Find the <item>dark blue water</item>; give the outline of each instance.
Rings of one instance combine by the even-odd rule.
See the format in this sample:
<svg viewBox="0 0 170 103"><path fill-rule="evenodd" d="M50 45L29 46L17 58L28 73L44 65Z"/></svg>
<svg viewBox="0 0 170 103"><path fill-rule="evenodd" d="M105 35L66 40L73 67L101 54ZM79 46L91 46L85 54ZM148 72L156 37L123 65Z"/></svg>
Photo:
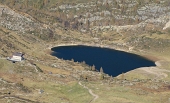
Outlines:
<svg viewBox="0 0 170 103"><path fill-rule="evenodd" d="M74 61L76 61L80 62L85 61L86 63L87 64L91 66L94 64L97 70L98 70L102 67L104 71L104 73L114 76L116 76L122 73L124 73L137 68L142 67L155 66L155 64L153 61L147 60L147 59L137 55L115 50L106 48L93 47L87 46L60 46L62 47L58 47L52 48L52 51L55 51L51 54L54 56L59 57L57 58L62 58L65 60L69 60L74 59Z"/></svg>

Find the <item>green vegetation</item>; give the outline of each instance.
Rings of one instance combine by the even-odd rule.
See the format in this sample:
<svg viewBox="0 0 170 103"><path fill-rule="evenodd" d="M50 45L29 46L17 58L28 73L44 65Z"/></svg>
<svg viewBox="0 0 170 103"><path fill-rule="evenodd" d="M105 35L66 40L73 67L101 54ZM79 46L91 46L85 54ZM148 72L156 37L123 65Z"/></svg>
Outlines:
<svg viewBox="0 0 170 103"><path fill-rule="evenodd" d="M42 103L56 102L86 103L92 101L95 97L92 93L99 96L93 103L122 103L126 102L143 103L164 103L168 102L170 94L169 92L170 68L170 57L169 53L170 49L170 29L162 30L168 20L161 15L165 15L169 11L168 7L170 2L167 0L135 0L126 0L113 1L107 0L64 0L0 0L0 4L4 6L5 10L2 14L1 19L3 23L0 27L0 58L0 84L0 100L5 103L11 100L12 101L17 102L25 99L25 101L30 102L29 100ZM147 67L143 69L137 69L120 75L116 77L111 77L105 74L103 68L100 69L100 73L96 71L95 66L89 66L84 63L86 62L79 63L73 60L71 61L67 61L53 57L49 54L51 53L50 48L59 45L64 45L77 44L106 47L135 53L156 61L160 60L160 65L156 67L152 68ZM20 62L12 63L4 58L11 56L13 52L24 52L26 60ZM155 7L163 7L167 9L166 11L160 12ZM15 96L19 98L5 98L5 96ZM155 14L149 12L157 10ZM81 81L82 85L79 84ZM11 95L8 94L10 91Z"/></svg>
<svg viewBox="0 0 170 103"><path fill-rule="evenodd" d="M84 103L90 102L90 101L92 98L86 89L81 87L78 83L74 84L76 83L72 84L69 85L65 86L64 85L61 89L61 92L66 95L64 98L69 100L70 101L74 102L73 101L75 102L73 103L81 103L79 102Z"/></svg>

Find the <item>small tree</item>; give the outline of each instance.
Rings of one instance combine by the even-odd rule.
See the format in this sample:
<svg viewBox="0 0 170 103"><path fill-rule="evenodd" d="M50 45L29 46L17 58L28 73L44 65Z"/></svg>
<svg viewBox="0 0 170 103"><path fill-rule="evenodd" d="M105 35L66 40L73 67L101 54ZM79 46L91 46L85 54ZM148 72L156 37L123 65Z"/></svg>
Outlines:
<svg viewBox="0 0 170 103"><path fill-rule="evenodd" d="M97 70L95 68L95 66L94 64L91 68L92 72L93 71Z"/></svg>
<svg viewBox="0 0 170 103"><path fill-rule="evenodd" d="M74 59L72 57L71 61L74 62Z"/></svg>
<svg viewBox="0 0 170 103"><path fill-rule="evenodd" d="M100 71L102 74L103 72L103 68L101 66Z"/></svg>
<svg viewBox="0 0 170 103"><path fill-rule="evenodd" d="M86 64L85 60L84 62L83 60L82 64Z"/></svg>

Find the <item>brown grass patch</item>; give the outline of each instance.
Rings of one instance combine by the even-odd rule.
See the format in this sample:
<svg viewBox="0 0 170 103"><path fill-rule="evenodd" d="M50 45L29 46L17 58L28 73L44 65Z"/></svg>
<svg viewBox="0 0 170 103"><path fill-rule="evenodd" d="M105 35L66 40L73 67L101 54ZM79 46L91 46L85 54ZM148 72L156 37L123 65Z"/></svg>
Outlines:
<svg viewBox="0 0 170 103"><path fill-rule="evenodd" d="M49 72L47 73L52 72L54 74L62 74L69 75L70 73L69 72L64 70L51 67L43 65L37 64L35 64L39 67L41 67L39 68L45 72Z"/></svg>

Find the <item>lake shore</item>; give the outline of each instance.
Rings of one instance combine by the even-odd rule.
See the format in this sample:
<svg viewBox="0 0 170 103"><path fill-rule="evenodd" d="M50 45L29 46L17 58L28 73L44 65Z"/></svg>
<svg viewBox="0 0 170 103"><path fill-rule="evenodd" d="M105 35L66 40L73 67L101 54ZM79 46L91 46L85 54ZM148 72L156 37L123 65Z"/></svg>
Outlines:
<svg viewBox="0 0 170 103"><path fill-rule="evenodd" d="M123 49L119 49L105 45L100 45L86 44L88 45L84 44L60 44L58 45L53 46L53 48L62 47L69 46L84 46L97 47L101 48L112 49L118 51L122 51L130 54L134 54L144 58L148 60L153 61L155 64L155 66L150 66L153 67L157 67L161 65L161 62L158 61L161 60L151 55L141 55L141 52L140 54L134 53L132 53L136 51L131 52L127 50ZM48 48L50 49L53 49L50 47ZM51 54L52 52L52 50L51 50Z"/></svg>
<svg viewBox="0 0 170 103"><path fill-rule="evenodd" d="M50 49L50 50L49 53L47 54L51 54L53 51L51 49L53 48L59 47L70 46L84 46L97 47L111 49L119 51L121 51L129 53L138 55L154 62L155 62L156 65L156 61L157 62L162 59L159 58L151 55L142 55L138 53L137 52L132 50L122 49L119 48L106 45L95 44L91 44L85 43L86 44L78 43L69 43L67 44L60 44L48 47L48 49Z"/></svg>

